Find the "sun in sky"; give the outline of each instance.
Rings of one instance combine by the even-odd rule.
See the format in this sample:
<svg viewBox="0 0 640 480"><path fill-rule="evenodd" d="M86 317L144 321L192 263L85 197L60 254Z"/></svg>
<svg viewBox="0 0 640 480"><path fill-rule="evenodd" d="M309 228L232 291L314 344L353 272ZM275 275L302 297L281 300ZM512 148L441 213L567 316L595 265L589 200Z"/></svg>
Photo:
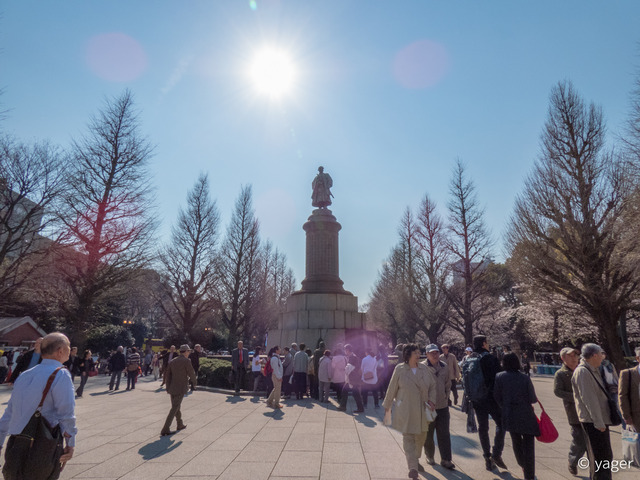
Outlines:
<svg viewBox="0 0 640 480"><path fill-rule="evenodd" d="M249 65L249 77L256 92L273 100L278 100L292 91L296 77L296 70L290 55L285 51L276 47L264 47L256 51Z"/></svg>

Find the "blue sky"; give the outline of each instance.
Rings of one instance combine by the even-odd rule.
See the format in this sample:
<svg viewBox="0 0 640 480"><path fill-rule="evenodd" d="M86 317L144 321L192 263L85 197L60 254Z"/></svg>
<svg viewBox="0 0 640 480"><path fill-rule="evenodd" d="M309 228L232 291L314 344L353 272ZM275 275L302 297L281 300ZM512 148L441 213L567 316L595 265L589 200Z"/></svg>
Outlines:
<svg viewBox="0 0 640 480"><path fill-rule="evenodd" d="M629 96L640 67L640 1L402 1L188 1L75 1L53 2L23 0L0 3L0 82L3 108L11 110L2 128L24 140L45 139L64 146L86 131L86 123L105 101L129 87L140 110L142 131L156 147L151 164L161 224L158 237L164 240L199 172L209 172L212 193L227 222L242 185L251 184L262 233L287 255L299 283L304 277L305 240L302 225L311 212L310 184L320 164L334 179L332 210L343 227L340 236L340 272L346 288L366 302L382 262L397 240L397 227L405 206L415 207L427 192L445 211L451 170L456 159L461 158L475 184L496 244L494 255L503 260L502 235L516 196L538 153L539 139L546 115L550 90L560 80L570 79L586 100L602 105L611 135L620 131L628 111ZM294 88L278 102L258 95L245 72L256 51L268 44L287 52L298 74Z"/></svg>

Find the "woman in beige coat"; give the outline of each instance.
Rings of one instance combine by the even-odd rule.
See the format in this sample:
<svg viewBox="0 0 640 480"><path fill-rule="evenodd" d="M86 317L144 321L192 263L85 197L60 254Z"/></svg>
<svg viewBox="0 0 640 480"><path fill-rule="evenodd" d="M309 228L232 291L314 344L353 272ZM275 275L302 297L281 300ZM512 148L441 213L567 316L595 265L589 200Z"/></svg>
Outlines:
<svg viewBox="0 0 640 480"><path fill-rule="evenodd" d="M418 479L418 471L424 471L423 467L418 463L426 437L429 423L426 416L426 407L435 411L436 391L436 378L425 364L419 363L420 353L419 347L414 344L407 344L403 350L403 362L396 367L391 378L383 405L388 416L395 401L392 424L393 428L403 433L403 446L409 469L409 478Z"/></svg>

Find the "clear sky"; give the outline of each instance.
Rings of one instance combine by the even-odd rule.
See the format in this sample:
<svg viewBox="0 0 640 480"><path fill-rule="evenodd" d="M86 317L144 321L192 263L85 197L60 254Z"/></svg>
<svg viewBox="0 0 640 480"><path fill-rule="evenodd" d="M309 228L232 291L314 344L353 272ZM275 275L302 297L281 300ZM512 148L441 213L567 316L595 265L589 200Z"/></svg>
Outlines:
<svg viewBox="0 0 640 480"><path fill-rule="evenodd" d="M234 0L178 1L141 0L19 1L0 2L0 103L10 112L2 128L24 140L47 139L64 146L85 131L89 118L110 98L130 89L141 112L142 131L156 147L151 163L161 223L159 238L166 241L170 227L200 171L209 173L212 193L227 223L242 185L251 184L262 233L287 255L299 283L304 277L305 236L301 226L312 211L310 184L321 164L334 180L332 211L343 227L340 236L340 273L346 287L366 303L383 260L397 241L397 227L405 206L416 207L426 192L445 210L450 172L457 157L466 163L496 242L495 257L503 260L502 235L516 195L538 152L539 138L545 120L550 90L559 81L569 78L586 100L602 105L612 135L620 131L628 111L628 99L640 66L640 1L565 0L509 1ZM295 74L293 85L278 100L261 93L248 73L256 54L268 45L288 57Z"/></svg>

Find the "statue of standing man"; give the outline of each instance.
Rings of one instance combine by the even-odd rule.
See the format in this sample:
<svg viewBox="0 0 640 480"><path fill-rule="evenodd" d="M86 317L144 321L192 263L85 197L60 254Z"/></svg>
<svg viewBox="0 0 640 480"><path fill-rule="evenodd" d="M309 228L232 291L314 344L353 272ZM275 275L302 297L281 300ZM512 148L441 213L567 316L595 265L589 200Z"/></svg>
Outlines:
<svg viewBox="0 0 640 480"><path fill-rule="evenodd" d="M325 208L332 204L331 198L332 196L330 189L333 184L330 175L324 172L324 169L321 165L318 169L318 173L312 183L312 206L321 208Z"/></svg>

